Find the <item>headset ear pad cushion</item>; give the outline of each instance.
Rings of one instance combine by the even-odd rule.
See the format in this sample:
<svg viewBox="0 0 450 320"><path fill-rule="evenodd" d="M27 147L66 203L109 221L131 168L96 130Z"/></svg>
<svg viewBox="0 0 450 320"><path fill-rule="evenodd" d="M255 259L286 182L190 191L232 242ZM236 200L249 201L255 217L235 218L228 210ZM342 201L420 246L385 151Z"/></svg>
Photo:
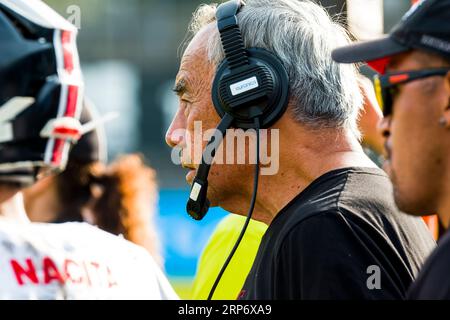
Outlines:
<svg viewBox="0 0 450 320"><path fill-rule="evenodd" d="M254 127L254 120L251 115L250 107L258 107L260 114L260 120L261 128L267 128L274 124L283 114L286 110L289 98L289 84L288 75L281 61L273 53L261 48L251 48L247 50L249 65L231 71L225 58L217 68L212 88L212 100L216 110L221 118L227 113L231 114L234 119L233 126L236 128L249 129ZM231 75L235 79L245 79L256 73L260 88L252 89L239 95L239 100L233 100L227 80ZM252 100L256 90L264 94L258 100ZM249 69L253 69L253 73L248 73Z"/></svg>

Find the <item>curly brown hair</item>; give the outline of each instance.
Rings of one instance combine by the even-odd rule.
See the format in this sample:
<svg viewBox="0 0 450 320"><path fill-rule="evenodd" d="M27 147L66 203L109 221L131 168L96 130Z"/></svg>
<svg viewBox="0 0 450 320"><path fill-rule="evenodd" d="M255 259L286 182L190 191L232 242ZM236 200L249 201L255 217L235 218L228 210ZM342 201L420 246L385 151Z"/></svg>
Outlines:
<svg viewBox="0 0 450 320"><path fill-rule="evenodd" d="M155 171L144 163L143 157L137 154L120 156L116 161L107 166L100 162L84 163L69 160L66 170L56 177L57 188L60 201L65 205L60 213L56 222L75 221L84 221L83 210L89 209L93 215L93 223L102 229L113 234L122 235L127 239L146 248L155 258L161 262L158 239L153 219L157 198L157 185Z"/></svg>

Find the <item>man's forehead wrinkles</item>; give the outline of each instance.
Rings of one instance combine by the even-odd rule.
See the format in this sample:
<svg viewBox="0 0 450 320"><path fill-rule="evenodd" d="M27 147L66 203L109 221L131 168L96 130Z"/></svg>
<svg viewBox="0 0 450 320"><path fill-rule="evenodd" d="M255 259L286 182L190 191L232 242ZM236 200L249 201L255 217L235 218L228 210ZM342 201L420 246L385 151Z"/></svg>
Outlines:
<svg viewBox="0 0 450 320"><path fill-rule="evenodd" d="M182 56L181 63L181 67L184 63L185 64L191 61L192 59L193 54L185 54Z"/></svg>
<svg viewBox="0 0 450 320"><path fill-rule="evenodd" d="M185 65L196 65L203 61L204 60L206 55L205 54L206 52L202 50L195 50L195 51L184 55L182 58L180 66L180 69L185 69L188 67Z"/></svg>
<svg viewBox="0 0 450 320"><path fill-rule="evenodd" d="M176 85L183 82L185 91L197 91L197 89L203 88L208 81L210 80L209 77L211 67L206 60L205 56L206 52L200 48L196 50L192 50L184 55L181 62L179 71L176 78Z"/></svg>

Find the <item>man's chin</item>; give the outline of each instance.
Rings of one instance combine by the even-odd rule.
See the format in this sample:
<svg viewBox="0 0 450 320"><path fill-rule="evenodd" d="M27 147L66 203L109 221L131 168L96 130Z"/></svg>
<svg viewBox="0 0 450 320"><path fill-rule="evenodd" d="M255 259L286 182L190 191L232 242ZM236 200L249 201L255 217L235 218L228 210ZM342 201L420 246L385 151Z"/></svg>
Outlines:
<svg viewBox="0 0 450 320"><path fill-rule="evenodd" d="M394 196L395 202L399 210L409 215L416 216L427 216L435 214L431 212L430 209L424 206L420 203L418 203L417 199L412 199L408 197L403 196L399 189L395 189L395 185L394 187Z"/></svg>

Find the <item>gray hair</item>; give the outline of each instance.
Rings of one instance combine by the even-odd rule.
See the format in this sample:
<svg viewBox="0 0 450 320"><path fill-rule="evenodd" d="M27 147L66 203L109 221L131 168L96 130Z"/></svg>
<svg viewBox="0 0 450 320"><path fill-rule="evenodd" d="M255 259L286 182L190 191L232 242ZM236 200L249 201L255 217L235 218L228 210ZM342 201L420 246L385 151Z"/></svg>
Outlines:
<svg viewBox="0 0 450 320"><path fill-rule="evenodd" d="M335 63L331 58L331 51L335 48L349 43L349 38L345 29L337 23L332 21L327 12L320 6L308 0L248 0L238 14L238 20L246 47L257 47L267 49L279 57L286 69L290 79L292 114L297 121L314 128L337 127L350 129L359 139L359 133L356 122L362 103L362 96L359 88L355 66ZM190 34L194 35L205 26L215 21L216 4L199 6L194 15L189 27ZM209 38L207 45L208 60L216 66L224 59L224 53L217 30Z"/></svg>

